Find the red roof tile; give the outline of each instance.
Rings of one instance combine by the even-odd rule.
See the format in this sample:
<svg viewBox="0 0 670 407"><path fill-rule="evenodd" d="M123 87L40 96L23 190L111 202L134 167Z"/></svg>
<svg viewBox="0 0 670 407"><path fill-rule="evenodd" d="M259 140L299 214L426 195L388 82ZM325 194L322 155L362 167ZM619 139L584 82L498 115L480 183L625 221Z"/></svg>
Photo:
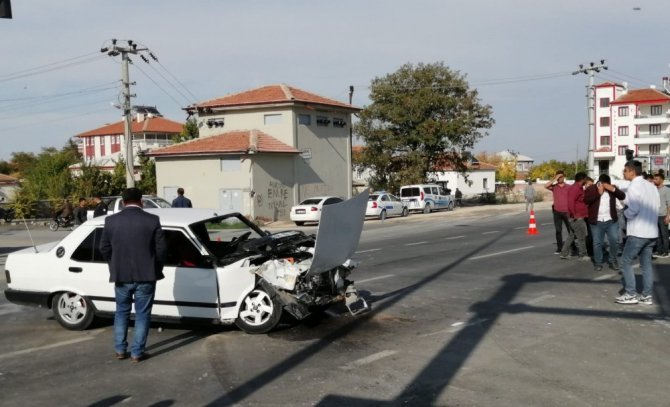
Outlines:
<svg viewBox="0 0 670 407"><path fill-rule="evenodd" d="M131 125L132 134L143 133L170 133L177 134L181 133L183 127L182 123L177 122L160 117L150 117L138 122L134 119ZM85 137L111 135L119 135L124 134L124 120L92 130L76 135L76 137Z"/></svg>
<svg viewBox="0 0 670 407"><path fill-rule="evenodd" d="M284 84L266 86L242 92L203 102L195 105L196 108L233 107L262 105L267 104L288 104L299 103L314 104L346 108L357 111L360 109L348 104L324 97Z"/></svg>
<svg viewBox="0 0 670 407"><path fill-rule="evenodd" d="M18 182L18 179L5 174L0 174L0 183L14 183Z"/></svg>
<svg viewBox="0 0 670 407"><path fill-rule="evenodd" d="M623 86L614 82L608 81L601 83L594 86L594 87L598 88L603 87L614 87L612 86L619 87L623 87Z"/></svg>
<svg viewBox="0 0 670 407"><path fill-rule="evenodd" d="M636 90L631 90L626 94L621 96L614 100L611 104L628 104L633 103L637 104L642 103L657 103L670 102L670 96L665 93L655 89L638 89Z"/></svg>
<svg viewBox="0 0 670 407"><path fill-rule="evenodd" d="M196 139L154 150L146 155L155 156L212 155L234 153L247 153L254 150L259 153L300 153L294 148L263 132L256 130L243 130L239 131L233 131L213 136ZM255 138L256 148L253 147Z"/></svg>

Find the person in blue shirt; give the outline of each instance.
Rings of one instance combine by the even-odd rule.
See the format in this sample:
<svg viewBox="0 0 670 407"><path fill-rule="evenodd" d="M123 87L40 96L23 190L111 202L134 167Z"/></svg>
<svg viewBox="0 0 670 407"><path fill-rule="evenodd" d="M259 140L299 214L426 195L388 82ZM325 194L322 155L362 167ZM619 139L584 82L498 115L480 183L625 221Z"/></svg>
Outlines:
<svg viewBox="0 0 670 407"><path fill-rule="evenodd" d="M180 187L177 191L178 195L178 197L173 200L172 203L172 207L177 208L192 208L192 204L190 199L184 197L184 189Z"/></svg>

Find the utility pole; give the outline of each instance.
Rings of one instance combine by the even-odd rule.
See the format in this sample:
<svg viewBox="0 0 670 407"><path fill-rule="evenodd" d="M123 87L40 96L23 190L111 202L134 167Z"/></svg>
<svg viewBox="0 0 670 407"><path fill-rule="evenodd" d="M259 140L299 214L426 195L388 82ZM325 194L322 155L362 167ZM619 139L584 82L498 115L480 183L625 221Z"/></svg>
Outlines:
<svg viewBox="0 0 670 407"><path fill-rule="evenodd" d="M573 72L572 75L576 75L580 73L586 74L589 78L586 98L587 96L588 124L589 127L587 149L587 174L593 179L595 140L595 114L594 79L595 73L600 72L601 69L606 70L609 68L605 65L605 60L601 59L599 64L592 62L586 66L582 64L579 65L579 70Z"/></svg>
<svg viewBox="0 0 670 407"><path fill-rule="evenodd" d="M101 52L113 57L121 55L121 60L123 92L123 105L126 167L126 178L127 188L131 188L135 186L134 171L134 161L131 122L132 124L131 109L131 97L137 96L130 93L129 64L133 62L129 59L129 54L136 55L141 52L146 52L154 59L156 58L149 52L148 48L138 48L138 44L131 40L119 40L125 42L124 46L118 44L117 39L112 39L110 46L101 48ZM146 63L149 60L143 55L139 55Z"/></svg>
<svg viewBox="0 0 670 407"><path fill-rule="evenodd" d="M352 120L350 120L349 127L349 133L350 165L348 178L349 182L349 188L348 197L351 198L353 191L353 172L354 168L353 157L353 125ZM354 86L350 84L349 89L349 104L351 107L354 91ZM353 115L349 116L353 118Z"/></svg>

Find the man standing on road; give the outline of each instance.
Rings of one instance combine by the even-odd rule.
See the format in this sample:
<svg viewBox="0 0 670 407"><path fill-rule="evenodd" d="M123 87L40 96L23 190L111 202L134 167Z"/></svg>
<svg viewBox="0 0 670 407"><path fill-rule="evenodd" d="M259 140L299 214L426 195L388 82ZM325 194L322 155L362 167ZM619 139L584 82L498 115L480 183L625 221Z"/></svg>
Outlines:
<svg viewBox="0 0 670 407"><path fill-rule="evenodd" d="M180 187L177 191L178 195L178 197L173 200L172 203L172 207L177 208L192 208L192 204L190 199L184 197L184 189Z"/></svg>
<svg viewBox="0 0 670 407"><path fill-rule="evenodd" d="M586 240L588 232L586 221L588 214L588 209L584 201L584 192L583 188L588 176L584 172L580 172L575 175L575 182L568 188L568 208L571 232L568 239L564 244L561 253L561 258L566 259L570 258L571 246L574 241L578 250L578 260L585 261L590 261L586 246Z"/></svg>
<svg viewBox="0 0 670 407"><path fill-rule="evenodd" d="M564 172L562 170L558 170L553 179L548 182L545 186L545 188L551 191L553 196L553 202L552 209L554 222L556 233L556 239L557 249L554 254L560 254L563 247L563 237L562 233L563 225L564 224L569 234L571 233L568 214L568 192L569 186L565 182Z"/></svg>
<svg viewBox="0 0 670 407"><path fill-rule="evenodd" d="M660 199L658 213L658 224L659 234L656 245L656 257L662 258L666 258L670 257L668 253L669 249L669 240L668 225L670 222L670 188L667 188L664 184L664 175L659 173L654 176L654 183L658 189Z"/></svg>
<svg viewBox="0 0 670 407"><path fill-rule="evenodd" d="M164 278L162 270L166 252L166 245L158 216L145 212L141 207L142 192L136 188L130 188L123 191L122 196L125 209L106 218L100 244L100 251L109 264L110 280L115 286L116 309L114 323L114 337L116 358L120 360L127 358L127 333L132 304L135 306L135 320L134 337L130 354L132 362L138 362L149 356L145 352L156 285L156 281Z"/></svg>
<svg viewBox="0 0 670 407"><path fill-rule="evenodd" d="M637 161L631 160L624 165L624 179L631 181L626 193L624 214L627 220L627 237L622 256L622 270L624 286L624 293L614 299L617 303L626 304L635 304L639 303L652 305L653 275L651 260L653 246L658 236L658 212L659 196L658 189L642 177L641 167ZM635 277L633 270L633 260L638 256L642 273L643 283L642 295L638 297L637 293Z"/></svg>
<svg viewBox="0 0 670 407"><path fill-rule="evenodd" d="M603 262L603 249L604 237L607 236L609 244L608 252L610 265L613 270L619 270L617 258L619 247L619 232L618 217L616 207L616 201L619 199L625 199L625 193L612 185L610 177L606 174L601 174L598 179L598 183L587 188L584 193L584 201L588 206L589 222L592 230L595 271L601 271Z"/></svg>
<svg viewBox="0 0 670 407"><path fill-rule="evenodd" d="M102 200L100 194L98 194L94 196L94 201L96 205L94 209L93 217L105 216L107 213L108 209L104 202Z"/></svg>
<svg viewBox="0 0 670 407"><path fill-rule="evenodd" d="M84 198L80 198L79 201L78 205L74 210L74 226L76 227L82 224L87 221L87 216L86 199Z"/></svg>
<svg viewBox="0 0 670 407"><path fill-rule="evenodd" d="M524 191L524 195L526 204L526 211L528 211L530 205L530 210L534 210L535 190L530 180L527 180L527 185Z"/></svg>

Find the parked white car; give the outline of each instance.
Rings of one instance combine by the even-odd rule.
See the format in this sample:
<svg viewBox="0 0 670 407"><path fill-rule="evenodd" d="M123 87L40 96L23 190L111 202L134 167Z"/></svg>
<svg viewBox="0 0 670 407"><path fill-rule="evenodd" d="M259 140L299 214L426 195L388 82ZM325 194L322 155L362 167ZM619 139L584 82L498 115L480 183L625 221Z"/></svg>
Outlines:
<svg viewBox="0 0 670 407"><path fill-rule="evenodd" d="M290 220L294 222L297 226L301 226L308 222L314 222L318 223L320 219L322 211L324 205L329 205L341 202L344 200L340 197L328 196L324 196L322 197L315 197L304 200L299 204L291 208L290 215Z"/></svg>
<svg viewBox="0 0 670 407"><path fill-rule="evenodd" d="M436 184L417 184L413 185L402 186L400 190L400 198L407 206L410 211L420 211L424 213L429 213L434 210L441 209L454 210L454 202L451 196L440 186Z"/></svg>
<svg viewBox="0 0 670 407"><path fill-rule="evenodd" d="M171 208L171 203L162 198L156 196L150 195L142 195L142 204L144 209L165 208ZM121 196L110 196L108 197L103 197L102 200L107 206L108 210L108 214L112 214L117 212L123 209L124 205Z"/></svg>
<svg viewBox="0 0 670 407"><path fill-rule="evenodd" d="M382 220L386 219L387 216L407 216L409 213L407 206L396 196L383 191L375 192L369 195L366 212L366 217L377 217Z"/></svg>
<svg viewBox="0 0 670 407"><path fill-rule="evenodd" d="M333 209L334 217L346 218L332 222L330 227L321 227L316 238L297 231L274 233L265 232L239 213L219 215L208 209L156 209L147 211L160 217L168 249L168 255L163 272L166 277L157 283L152 317L158 320L178 321L195 318L218 321L223 324L235 324L247 333L265 333L276 327L284 310L299 320L336 302L344 302L352 312L368 308L363 300L358 298L352 281L347 278L355 265L348 259L355 252L362 228L365 200L352 210L353 199L341 204L343 208ZM5 297L12 303L52 308L55 319L66 329L81 330L88 328L96 316L112 316L115 310L114 287L109 281L108 266L98 249L105 218L96 218L81 225L60 241L28 248L9 254L5 265L7 285ZM331 225L351 221L349 213L358 211L360 227L338 228ZM334 238L338 245L330 243Z"/></svg>

